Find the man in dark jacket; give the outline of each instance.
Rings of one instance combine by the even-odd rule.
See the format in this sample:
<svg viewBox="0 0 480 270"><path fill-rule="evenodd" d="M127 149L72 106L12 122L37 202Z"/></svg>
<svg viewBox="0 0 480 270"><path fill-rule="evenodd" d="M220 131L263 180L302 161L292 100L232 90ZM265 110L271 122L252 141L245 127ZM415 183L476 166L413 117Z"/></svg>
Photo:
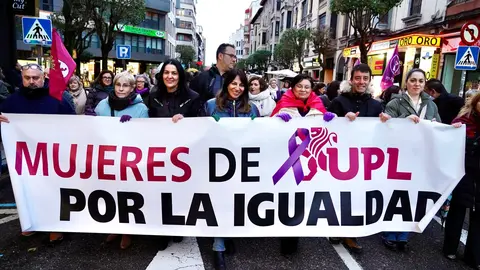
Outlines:
<svg viewBox="0 0 480 270"><path fill-rule="evenodd" d="M229 70L233 69L235 67L237 60L235 52L235 48L233 45L224 43L219 46L216 53L216 57L217 61L215 66L214 64L208 71L204 71L193 79L190 83L190 89L196 91L200 96L200 100L202 104L210 99L215 97L217 93L221 90L223 82L223 74Z"/></svg>
<svg viewBox="0 0 480 270"><path fill-rule="evenodd" d="M350 81L345 81L341 83L340 88L341 94L333 100L327 110L334 113L341 117L345 117L352 121L353 121L358 117L378 117L382 114L383 108L382 104L378 101L372 98L372 90L370 85L372 74L370 67L365 64L361 64L354 67L351 72L351 77ZM358 243L356 238L330 238L329 241L336 245L342 241L346 248L353 252L360 253L363 248Z"/></svg>
<svg viewBox="0 0 480 270"><path fill-rule="evenodd" d="M425 92L434 98L434 101L438 108L438 110L442 123L450 125L457 116L459 112L464 105L464 101L463 98L448 93L443 84L439 80L435 79L431 79L427 81L425 88Z"/></svg>

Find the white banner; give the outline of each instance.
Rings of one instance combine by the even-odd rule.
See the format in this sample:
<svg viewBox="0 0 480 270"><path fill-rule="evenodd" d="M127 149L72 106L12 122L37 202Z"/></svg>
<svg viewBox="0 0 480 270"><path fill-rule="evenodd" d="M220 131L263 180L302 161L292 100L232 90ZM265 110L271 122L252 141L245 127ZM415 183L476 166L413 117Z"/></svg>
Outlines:
<svg viewBox="0 0 480 270"><path fill-rule="evenodd" d="M9 124L2 123L2 136L22 227L26 231L81 232L157 235L247 237L303 236L334 236L361 237L384 231L405 231L422 232L464 174L465 127L457 129L442 124L424 121L417 124L405 119L394 119L382 124L377 118L360 118L353 122L339 118L327 123L318 118L294 119L287 123L275 118L222 118L218 123L212 118L189 118L175 124L169 119L135 119L121 124L117 118L82 116L24 115L8 114Z"/></svg>

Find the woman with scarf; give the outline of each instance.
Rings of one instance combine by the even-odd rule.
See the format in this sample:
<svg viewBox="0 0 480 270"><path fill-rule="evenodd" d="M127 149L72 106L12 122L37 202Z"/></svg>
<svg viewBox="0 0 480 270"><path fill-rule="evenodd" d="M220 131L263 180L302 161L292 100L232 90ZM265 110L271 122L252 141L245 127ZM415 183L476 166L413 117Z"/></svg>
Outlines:
<svg viewBox="0 0 480 270"><path fill-rule="evenodd" d="M95 109L101 100L106 99L113 90L112 80L114 76L112 71L107 70L103 70L100 74L96 79L93 84L93 86L90 90L87 96L87 100L85 106L85 115L95 115Z"/></svg>
<svg viewBox="0 0 480 270"><path fill-rule="evenodd" d="M451 260L456 260L458 247L460 240L464 223L467 207L469 210L469 224L468 235L465 247L464 256L464 261L469 265L475 269L480 269L480 95L474 95L461 110L457 117L453 121L453 125L460 126L465 123L466 127L465 171L465 175L453 191L445 226L445 236L443 248L444 255Z"/></svg>
<svg viewBox="0 0 480 270"><path fill-rule="evenodd" d="M114 91L111 92L106 99L100 101L95 110L95 115L99 116L116 117L120 117L120 122L124 123L128 121L132 118L148 118L148 109L143 102L141 97L134 91L135 87L135 79L129 72L125 71L116 75L113 81L114 87ZM131 244L131 239L130 235L122 235L120 246L121 249L127 249ZM106 242L110 243L117 239L118 235L111 234L107 237Z"/></svg>
<svg viewBox="0 0 480 270"><path fill-rule="evenodd" d="M418 123L422 120L428 120L441 122L437 107L428 94L424 92L426 81L426 74L422 69L414 68L407 73L406 78L406 89L405 93L392 96L392 100L386 105L385 112L379 115L382 122L386 122L391 118L407 118L416 123ZM385 232L382 237L386 248L393 250L405 251L408 245L409 237L409 232Z"/></svg>
<svg viewBox="0 0 480 270"><path fill-rule="evenodd" d="M233 69L226 72L223 76L224 80L222 90L217 94L216 98L211 99L206 102L203 113L204 116L212 116L217 121L224 117L249 117L253 119L259 115L258 109L253 103L249 102L248 91L244 91L248 86L248 81L244 71L237 69ZM235 248L232 241L219 237L215 237L212 249L214 252L214 265L216 270L222 270L226 269L226 265L224 256L224 252L233 253Z"/></svg>
<svg viewBox="0 0 480 270"><path fill-rule="evenodd" d="M87 98L87 96L82 83L79 77L75 75L73 75L70 79L68 85L68 89L67 89L73 99L74 107L75 110L77 115L83 115L85 112L85 106Z"/></svg>
<svg viewBox="0 0 480 270"><path fill-rule="evenodd" d="M270 116L272 112L276 105L275 102L271 96L269 91L266 91L268 87L267 83L262 78L258 77L252 77L249 81L249 98L252 103L255 104L260 113L260 117Z"/></svg>
<svg viewBox="0 0 480 270"><path fill-rule="evenodd" d="M287 122L293 118L306 117L316 117L321 116L327 122L331 121L335 116L335 114L328 112L325 108L321 99L312 91L313 87L313 81L311 77L305 74L300 74L293 79L291 86L293 87L284 94L273 111L272 117L278 117ZM299 237L292 237L290 238L281 238L281 253L284 255L291 255L297 251Z"/></svg>
<svg viewBox="0 0 480 270"><path fill-rule="evenodd" d="M144 74L140 74L135 77L136 85L135 91L138 94L142 97L144 103L147 104L149 95L150 93L150 85L149 81L148 76Z"/></svg>

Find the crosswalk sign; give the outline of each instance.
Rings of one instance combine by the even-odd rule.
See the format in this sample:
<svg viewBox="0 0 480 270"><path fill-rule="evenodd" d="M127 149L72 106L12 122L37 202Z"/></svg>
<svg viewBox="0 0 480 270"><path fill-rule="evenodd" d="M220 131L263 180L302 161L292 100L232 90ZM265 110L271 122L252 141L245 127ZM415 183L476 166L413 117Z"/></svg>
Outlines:
<svg viewBox="0 0 480 270"><path fill-rule="evenodd" d="M33 17L22 17L23 40L25 44L34 44L47 45L51 45L52 41L52 27L51 20Z"/></svg>
<svg viewBox="0 0 480 270"><path fill-rule="evenodd" d="M477 69L479 53L479 47L473 46L459 46L457 50L456 58L455 63L455 69L458 70L475 70Z"/></svg>

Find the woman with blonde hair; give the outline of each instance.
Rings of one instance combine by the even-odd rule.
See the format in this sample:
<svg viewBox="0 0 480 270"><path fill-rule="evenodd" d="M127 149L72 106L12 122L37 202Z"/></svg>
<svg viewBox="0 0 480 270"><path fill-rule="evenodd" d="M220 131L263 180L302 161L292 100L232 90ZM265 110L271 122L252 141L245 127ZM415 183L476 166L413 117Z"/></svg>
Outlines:
<svg viewBox="0 0 480 270"><path fill-rule="evenodd" d="M135 92L135 78L129 72L125 71L117 74L114 78L113 82L114 90L110 92L107 98L100 101L95 109L95 113L97 116L120 117L120 122L124 123L128 121L132 118L148 118L148 110L146 106L143 102L142 97ZM122 235L120 246L121 249L127 249L131 244L131 235ZM118 235L112 234L107 237L106 242L108 243L112 242L118 238Z"/></svg>
<svg viewBox="0 0 480 270"><path fill-rule="evenodd" d="M452 123L457 126L466 125L465 173L463 177L452 193L452 198L445 225L445 236L443 248L444 255L451 260L456 260L458 247L462 231L467 207L469 210L469 226L467 239L464 254L464 258L465 262L475 269L480 269L480 210L480 171L480 95L475 94L461 110Z"/></svg>
<svg viewBox="0 0 480 270"><path fill-rule="evenodd" d="M77 115L83 115L85 112L85 106L87 98L87 96L80 78L78 76L74 75L70 78L70 79L68 83L68 91L73 99L74 107Z"/></svg>

